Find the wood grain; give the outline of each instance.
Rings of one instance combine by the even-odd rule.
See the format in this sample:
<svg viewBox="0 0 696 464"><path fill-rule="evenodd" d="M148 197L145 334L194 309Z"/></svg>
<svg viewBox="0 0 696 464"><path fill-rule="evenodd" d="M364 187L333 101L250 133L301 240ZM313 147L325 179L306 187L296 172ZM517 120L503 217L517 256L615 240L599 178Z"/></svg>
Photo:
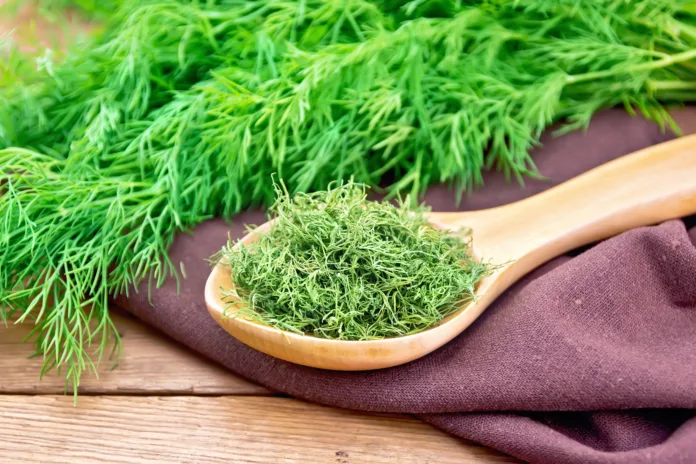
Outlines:
<svg viewBox="0 0 696 464"><path fill-rule="evenodd" d="M173 394L218 395L224 394L243 395L269 395L270 391L234 375L228 371L206 360L182 346L166 338L136 321L116 312L113 317L123 341L123 350L117 366L107 360L102 363L98 379L92 374L85 374L78 392L82 394ZM30 324L4 326L0 321L0 394L60 394L64 392L63 378L52 372L39 382L39 375L42 363L41 358L27 359L34 351L31 343L22 343L32 329Z"/></svg>
<svg viewBox="0 0 696 464"><path fill-rule="evenodd" d="M474 463L517 462L510 458L442 433L416 420L400 417L362 414L313 405L286 398L238 397L210 398L188 397L83 397L74 408L71 398L48 396L0 396L0 447L3 463L69 463L78 462L123 463L288 463L303 462L338 463Z"/></svg>

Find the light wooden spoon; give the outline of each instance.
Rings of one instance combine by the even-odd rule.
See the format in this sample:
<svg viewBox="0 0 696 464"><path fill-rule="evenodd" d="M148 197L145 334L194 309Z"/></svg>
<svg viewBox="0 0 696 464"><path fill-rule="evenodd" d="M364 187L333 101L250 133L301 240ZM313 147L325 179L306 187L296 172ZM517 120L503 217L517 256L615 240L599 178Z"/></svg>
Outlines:
<svg viewBox="0 0 696 464"><path fill-rule="evenodd" d="M633 153L601 166L569 181L525 200L491 209L459 213L430 213L429 219L436 227L449 228L470 227L473 231L473 247L475 256L495 263L508 263L478 285L476 302L468 304L433 327L407 336L370 341L339 341L286 332L239 317L224 315L226 305L221 298L221 288L233 288L229 268L219 265L214 268L206 284L205 299L210 313L222 327L240 341L269 355L302 365L335 370L366 370L390 367L416 360L444 345L463 331L504 291L524 275L545 262L574 248L612 236L636 227L650 225L696 213L696 135L680 138ZM242 243L249 243L255 239L253 232L242 239ZM267 222L257 230L267 230L271 224Z"/></svg>

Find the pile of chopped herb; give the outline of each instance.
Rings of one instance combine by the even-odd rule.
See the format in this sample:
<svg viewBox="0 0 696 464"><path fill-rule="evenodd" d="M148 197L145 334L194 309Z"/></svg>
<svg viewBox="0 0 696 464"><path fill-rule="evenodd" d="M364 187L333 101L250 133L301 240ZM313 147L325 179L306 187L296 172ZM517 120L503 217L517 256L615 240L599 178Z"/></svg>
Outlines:
<svg viewBox="0 0 696 464"><path fill-rule="evenodd" d="M470 241L463 235L444 231L431 226L425 217L426 208L410 209L404 201L397 207L391 203L368 201L365 187L350 183L324 191L291 197L287 191L278 189L278 198L269 211L274 225L266 232L257 232L258 240L248 245L229 243L215 258L230 268L234 289L223 289L223 299L228 302L226 316L245 316L283 330L325 338L348 340L367 340L406 335L428 328L473 299L476 284L491 271L492 267L471 257Z"/></svg>
<svg viewBox="0 0 696 464"><path fill-rule="evenodd" d="M92 364L86 346L116 333L107 310L109 299L145 281L159 284L179 270L166 256L175 234L213 216L228 217L252 205L270 205L275 198L271 175L283 180L291 193L324 190L331 181L353 178L358 183L386 187L388 194L409 193L414 200L432 183L450 183L458 195L482 184L482 171L495 168L519 180L536 172L529 152L547 126L558 121L567 130L586 126L598 109L619 105L640 112L664 125L674 124L662 105L696 100L696 9L692 1L674 0L411 0L304 0L117 0L101 2L80 0L81 11L103 22L94 35L63 53L56 49L23 53L6 44L0 56L0 317L36 321L36 350L48 367L62 366L73 385ZM41 0L44 10L56 11L66 0ZM108 347L101 343L97 357Z"/></svg>

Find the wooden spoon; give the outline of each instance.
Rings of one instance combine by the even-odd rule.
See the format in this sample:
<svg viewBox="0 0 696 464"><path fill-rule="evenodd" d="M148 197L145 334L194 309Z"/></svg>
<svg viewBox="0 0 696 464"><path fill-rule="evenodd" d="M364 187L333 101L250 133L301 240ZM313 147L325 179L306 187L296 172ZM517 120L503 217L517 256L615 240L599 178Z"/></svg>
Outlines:
<svg viewBox="0 0 696 464"><path fill-rule="evenodd" d="M222 327L240 341L269 355L302 365L335 370L367 370L391 367L415 360L446 344L470 325L503 292L524 275L545 262L574 248L612 236L636 227L649 225L696 213L696 134L653 146L605 164L567 182L524 200L496 208L463 213L430 213L429 220L437 227L448 228L470 227L473 231L473 248L475 256L495 264L508 263L478 285L476 302L468 304L433 327L407 336L370 341L339 341L286 332L240 317L223 316L226 305L221 298L221 288L230 289L234 286L228 268L217 264L206 283L205 298L209 312ZM255 239L253 232L242 239L242 243L249 243ZM267 222L257 230L267 230L271 224Z"/></svg>

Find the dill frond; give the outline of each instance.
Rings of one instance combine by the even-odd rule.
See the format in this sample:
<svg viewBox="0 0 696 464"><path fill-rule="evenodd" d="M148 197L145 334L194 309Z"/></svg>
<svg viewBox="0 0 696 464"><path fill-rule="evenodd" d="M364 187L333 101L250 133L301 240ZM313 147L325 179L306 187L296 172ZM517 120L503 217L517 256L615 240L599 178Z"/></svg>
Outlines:
<svg viewBox="0 0 696 464"><path fill-rule="evenodd" d="M696 10L690 1L658 0L482 0L463 2L456 0L307 0L299 3L270 0L120 0L103 20L101 29L63 54L48 49L26 54L5 46L0 65L0 306L37 321L37 350L49 367L63 365L75 384L90 362L84 347L99 334L114 334L107 311L107 299L145 280L156 284L178 269L165 256L174 234L213 216L230 216L251 205L270 205L276 199L270 176L282 178L291 193L324 190L331 181L354 178L357 183L385 187L391 198L406 192L414 201L431 183L449 183L459 195L482 185L482 172L493 168L520 182L537 173L530 152L547 126L561 122L564 131L585 127L599 109L619 105L676 129L663 105L696 100ZM83 1L89 11L111 3Z"/></svg>

